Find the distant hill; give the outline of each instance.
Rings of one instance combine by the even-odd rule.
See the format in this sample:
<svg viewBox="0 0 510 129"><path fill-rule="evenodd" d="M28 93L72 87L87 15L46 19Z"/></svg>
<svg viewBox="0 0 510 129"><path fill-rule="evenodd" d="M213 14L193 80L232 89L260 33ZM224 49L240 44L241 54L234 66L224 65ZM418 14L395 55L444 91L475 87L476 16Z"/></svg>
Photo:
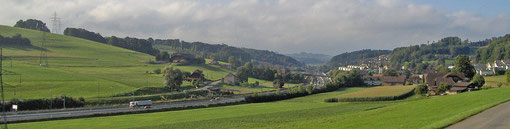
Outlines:
<svg viewBox="0 0 510 129"><path fill-rule="evenodd" d="M377 50L365 49L363 50L348 52L344 53L334 56L328 64L330 66L335 67L347 65L358 65L366 60L373 58L379 57L381 55L385 55L390 54L391 50Z"/></svg>
<svg viewBox="0 0 510 129"><path fill-rule="evenodd" d="M221 61L228 62L228 58L232 56L233 57L242 61L243 62L247 62L252 60L256 60L260 62L264 62L274 64L288 66L295 66L299 67L304 66L304 64L291 57L274 52L266 50L259 50L247 48L241 48L230 46L223 44L211 44L199 42L190 42L182 41L178 39L167 39L163 40L159 39L154 39L154 46L161 51L166 51L171 53L177 51L181 51L189 53L192 53L196 55Z"/></svg>
<svg viewBox="0 0 510 129"><path fill-rule="evenodd" d="M322 64L326 63L330 60L332 56L323 54L318 54L302 52L301 53L297 53L287 54L286 55L291 57L305 64Z"/></svg>
<svg viewBox="0 0 510 129"><path fill-rule="evenodd" d="M486 47L483 47L476 51L475 57L475 61L479 63L483 63L492 62L496 60L509 59L510 59L510 34L504 35L506 36L491 39L492 43Z"/></svg>
<svg viewBox="0 0 510 129"><path fill-rule="evenodd" d="M459 55L473 55L479 48L489 44L492 40L486 40L475 42L470 42L467 40L462 41L459 37L447 37L435 42L430 44L412 45L414 46L396 48L391 52L390 57L389 64L392 69L397 69L406 64L412 67L425 62L437 62L440 64L445 64L447 60L453 60L453 58Z"/></svg>

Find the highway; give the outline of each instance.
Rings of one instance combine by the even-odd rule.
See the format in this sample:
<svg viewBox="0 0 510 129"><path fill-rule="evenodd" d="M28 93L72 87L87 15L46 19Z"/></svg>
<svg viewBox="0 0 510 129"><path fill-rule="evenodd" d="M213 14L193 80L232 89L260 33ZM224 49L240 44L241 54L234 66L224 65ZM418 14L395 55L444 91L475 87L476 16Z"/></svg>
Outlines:
<svg viewBox="0 0 510 129"><path fill-rule="evenodd" d="M154 110L171 108L178 107L198 106L205 105L213 104L230 103L244 101L244 96L239 96L232 98L220 98L216 100L203 100L187 101L164 103L159 103L153 104L150 109L136 108L133 109L127 106L117 106L103 107L85 108L65 109L61 109L38 111L16 112L11 112L7 113L6 117L8 122L25 121L30 120L41 120L59 118L71 117L86 116L102 114L118 113L125 112L132 112L144 110ZM3 116L2 118L0 120L3 120Z"/></svg>

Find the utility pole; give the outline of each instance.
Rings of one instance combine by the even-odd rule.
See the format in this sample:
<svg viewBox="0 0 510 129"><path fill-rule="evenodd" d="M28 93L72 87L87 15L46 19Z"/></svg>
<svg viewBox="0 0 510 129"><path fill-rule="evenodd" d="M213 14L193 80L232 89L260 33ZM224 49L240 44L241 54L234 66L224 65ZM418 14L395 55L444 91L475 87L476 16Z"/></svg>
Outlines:
<svg viewBox="0 0 510 129"><path fill-rule="evenodd" d="M0 50L0 83L2 100L2 114L4 122L4 128L7 129L8 129L7 121L5 111L6 113L5 108L5 99L4 95L3 78L3 54L2 56L3 52L1 47Z"/></svg>

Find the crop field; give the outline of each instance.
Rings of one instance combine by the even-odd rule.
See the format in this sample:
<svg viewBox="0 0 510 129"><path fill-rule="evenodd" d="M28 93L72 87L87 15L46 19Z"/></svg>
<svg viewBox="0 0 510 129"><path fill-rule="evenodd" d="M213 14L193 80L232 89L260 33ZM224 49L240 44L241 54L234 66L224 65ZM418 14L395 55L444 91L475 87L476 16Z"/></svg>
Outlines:
<svg viewBox="0 0 510 129"><path fill-rule="evenodd" d="M273 102L248 104L220 107L152 113L88 118L12 124L10 126L14 128L50 128L54 129L63 128L423 128L441 128L497 104L510 100L510 88L497 88L454 95L442 96L428 98L421 96L413 96L404 100L376 102L351 102L325 103L321 100L343 94L353 93L364 90L366 88L349 88L338 91L307 96L288 100Z"/></svg>
<svg viewBox="0 0 510 129"><path fill-rule="evenodd" d="M396 96L404 94L409 92L415 88L415 86L405 86L399 85L401 86L380 86L369 88L366 89L359 92L358 92L343 94L336 97L345 98L352 98L371 97L377 97L392 96Z"/></svg>
<svg viewBox="0 0 510 129"><path fill-rule="evenodd" d="M497 76L486 76L484 77L486 81L485 85L488 85L493 87L497 87L497 83L500 82L502 82L503 85L502 86L506 87L510 86L510 85L507 81L506 83L506 75L499 75Z"/></svg>
<svg viewBox="0 0 510 129"><path fill-rule="evenodd" d="M83 39L60 35L51 34L33 30L4 26L0 26L0 35L5 36L10 36L21 33L23 37L29 38L35 47L27 48L18 48L8 47L3 49L4 62L3 63L5 76L4 81L6 93L6 99L18 98L23 99L46 98L64 95L75 97L83 97L87 98L96 97L106 97L133 91L140 88L149 86L154 87L163 87L163 79L162 74L150 74L155 69L163 69L167 64L150 64L145 63L155 58L150 55ZM197 69L203 70L207 79L216 80L228 74L230 70L222 68L218 66L206 65L193 66L173 66L184 71L191 72ZM48 66L40 66L41 50L43 50L47 55ZM45 36L45 43L43 48L42 46L43 36ZM189 87L190 83L184 83L183 87ZM42 60L44 65L46 60Z"/></svg>

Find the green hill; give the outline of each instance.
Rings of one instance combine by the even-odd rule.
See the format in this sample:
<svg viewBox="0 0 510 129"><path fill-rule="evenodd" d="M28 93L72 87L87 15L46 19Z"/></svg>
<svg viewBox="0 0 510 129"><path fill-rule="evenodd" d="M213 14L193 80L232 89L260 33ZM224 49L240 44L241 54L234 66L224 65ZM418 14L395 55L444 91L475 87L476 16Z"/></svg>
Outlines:
<svg viewBox="0 0 510 129"><path fill-rule="evenodd" d="M12 36L16 34L20 34L24 37L28 38L35 47L28 48L12 47L3 47L4 61L3 63L5 72L4 81L7 99L16 98L26 99L29 98L47 98L53 96L65 95L76 97L93 97L110 96L116 94L129 92L142 87L151 86L162 86L163 79L161 74L148 74L147 72L159 68L164 68L167 64L146 64L150 60L154 60L154 56L130 50L88 40L67 36L54 34L33 30L21 28L4 26L0 26L0 35L4 36ZM203 66L175 66L187 71L192 71L196 69L202 69L209 79L218 79L231 72L218 66L202 65ZM40 66L41 49L47 54L47 58L48 66ZM43 35L45 38L45 43L42 47ZM47 60L42 60L44 65Z"/></svg>

